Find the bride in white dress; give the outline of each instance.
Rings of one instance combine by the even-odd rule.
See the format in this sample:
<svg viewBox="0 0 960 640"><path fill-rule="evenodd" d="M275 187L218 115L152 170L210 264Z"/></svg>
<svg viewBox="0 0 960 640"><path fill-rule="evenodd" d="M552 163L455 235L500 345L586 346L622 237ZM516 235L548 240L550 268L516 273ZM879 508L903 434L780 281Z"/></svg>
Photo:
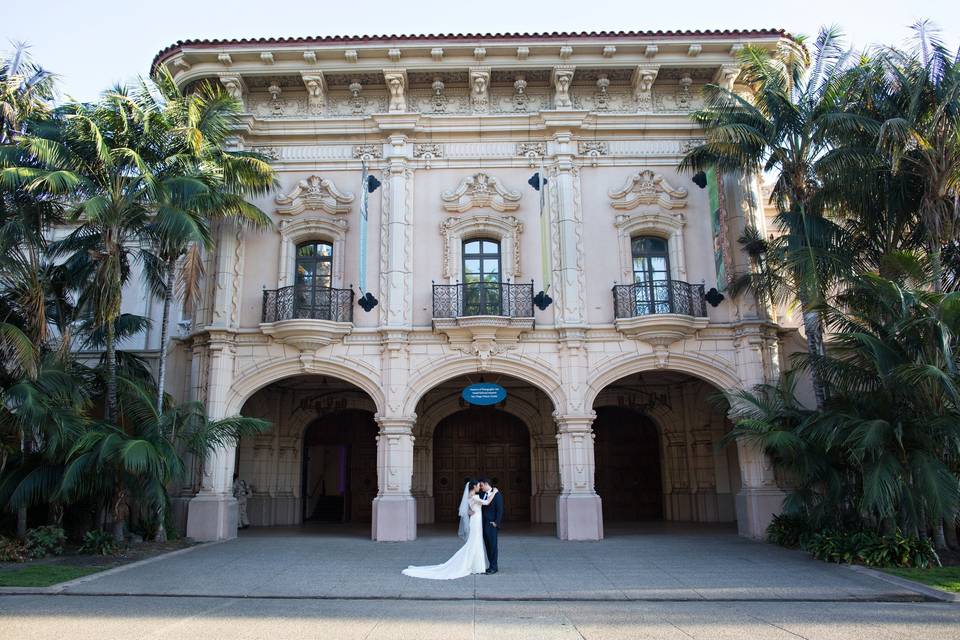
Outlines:
<svg viewBox="0 0 960 640"><path fill-rule="evenodd" d="M459 510L461 521L460 536L465 538L465 543L446 563L429 566L410 566L401 572L405 575L417 578L443 580L460 578L473 574L484 574L488 567L487 557L483 541L481 507L490 503L497 490L495 489L483 500L478 495L478 482L470 480L465 487Z"/></svg>

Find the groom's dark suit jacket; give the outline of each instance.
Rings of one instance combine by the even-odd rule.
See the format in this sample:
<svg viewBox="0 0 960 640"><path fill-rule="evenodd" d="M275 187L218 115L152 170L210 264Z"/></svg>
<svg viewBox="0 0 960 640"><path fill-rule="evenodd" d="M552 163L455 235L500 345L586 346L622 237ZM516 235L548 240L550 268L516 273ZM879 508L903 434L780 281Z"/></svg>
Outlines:
<svg viewBox="0 0 960 640"><path fill-rule="evenodd" d="M490 504L482 506L482 522L484 527L488 527L490 522L495 522L498 529L502 521L504 511L502 493L498 492L492 499ZM486 499L486 493L482 497Z"/></svg>

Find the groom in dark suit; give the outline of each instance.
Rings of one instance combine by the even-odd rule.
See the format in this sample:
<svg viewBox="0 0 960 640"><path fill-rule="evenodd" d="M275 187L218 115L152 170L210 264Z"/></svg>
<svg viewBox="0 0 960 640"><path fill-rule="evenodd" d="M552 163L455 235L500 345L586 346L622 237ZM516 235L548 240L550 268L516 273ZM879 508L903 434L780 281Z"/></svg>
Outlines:
<svg viewBox="0 0 960 640"><path fill-rule="evenodd" d="M489 562L489 566L486 575L496 574L498 570L498 535L504 513L502 493L498 491L489 504L482 507L483 540ZM492 487L487 477L480 480L483 500L492 491Z"/></svg>

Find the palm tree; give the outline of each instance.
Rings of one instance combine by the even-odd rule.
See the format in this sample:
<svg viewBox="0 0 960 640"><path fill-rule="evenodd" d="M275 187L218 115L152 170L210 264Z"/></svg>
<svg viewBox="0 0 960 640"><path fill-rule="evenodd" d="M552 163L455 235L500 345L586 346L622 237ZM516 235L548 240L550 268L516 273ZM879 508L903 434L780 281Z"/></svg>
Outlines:
<svg viewBox="0 0 960 640"><path fill-rule="evenodd" d="M889 48L881 52L880 58L886 73L880 77L886 108L889 114L880 125L877 148L887 156L894 172L905 171L917 177L922 185L919 210L927 236L935 291L943 288L942 247L956 239L960 217L960 54L954 56L946 48L929 22L923 21L914 25L915 45L912 50L905 51Z"/></svg>
<svg viewBox="0 0 960 640"><path fill-rule="evenodd" d="M840 33L836 28L822 29L814 43L812 58L800 45L774 56L757 47L748 46L741 52L742 78L752 91L751 99L719 86L709 84L705 91L708 104L692 117L704 130L706 141L689 152L681 162L681 169L697 171L713 168L722 173L740 173L755 177L766 172L774 177L772 196L780 212L780 223L788 233L786 240L790 250L786 261L790 268L790 285L801 304L809 354L823 353L822 324L816 309L829 285L821 275L832 270L828 263L833 254L816 248L830 245L816 237L824 214L818 196L822 180L820 164L830 147L828 130L860 128L858 117L838 111L843 95L843 80L851 55L843 47ZM823 405L827 394L821 380L813 380L818 407Z"/></svg>
<svg viewBox="0 0 960 640"><path fill-rule="evenodd" d="M8 56L0 61L0 145L9 144L19 135L23 133L27 120L42 114L48 110L55 91L55 76L35 63L30 57L27 45L23 43L13 43L13 50Z"/></svg>
<svg viewBox="0 0 960 640"><path fill-rule="evenodd" d="M214 248L210 222L226 218L258 228L271 226L269 216L246 200L248 196L265 194L272 188L275 179L273 170L261 155L227 150L229 134L242 110L242 104L215 85L206 82L185 95L176 84L166 69L160 69L155 78L156 93L144 83L138 96L145 110L156 114L153 129L162 128L157 175L168 187L167 198L157 210L147 230L151 246L146 255L147 273L153 292L164 300L163 306L156 406L162 412L169 335L168 328L172 304L177 293L192 304L198 299L200 280L203 274L202 251ZM179 287L174 287L177 264L181 263Z"/></svg>
<svg viewBox="0 0 960 640"><path fill-rule="evenodd" d="M258 419L236 416L214 421L208 418L201 402L190 402L171 407L161 413L156 410L151 387L120 377L121 414L117 423L98 422L78 439L67 457L59 492L62 499L75 500L82 496L93 496L107 501L112 511L115 537L120 542L123 538L127 504L131 497L137 498L137 503L162 516L156 526L163 530L163 516L167 499L166 487L171 481L184 478L186 470L180 451L201 462L219 447L235 443L239 438L260 433L269 428L269 423Z"/></svg>

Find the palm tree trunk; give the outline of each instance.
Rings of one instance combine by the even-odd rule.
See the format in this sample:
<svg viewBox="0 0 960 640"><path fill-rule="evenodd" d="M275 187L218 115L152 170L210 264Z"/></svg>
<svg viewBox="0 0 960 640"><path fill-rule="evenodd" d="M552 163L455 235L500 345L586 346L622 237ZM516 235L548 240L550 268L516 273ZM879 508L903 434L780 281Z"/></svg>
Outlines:
<svg viewBox="0 0 960 640"><path fill-rule="evenodd" d="M818 311L810 309L810 303L805 300L805 296L801 296L802 315L807 344L808 354L812 356L822 356L824 352L822 325L821 317ZM812 382L817 410L823 409L826 399L826 389L817 369L812 369Z"/></svg>
<svg viewBox="0 0 960 640"><path fill-rule="evenodd" d="M171 258L167 260L164 302L162 317L160 347L158 366L157 413L163 413L163 401L166 376L167 352L169 333L168 328L173 299L174 272L176 263L175 259Z"/></svg>
<svg viewBox="0 0 960 640"><path fill-rule="evenodd" d="M115 341L115 319L111 318L107 323L106 332L106 363L107 369L105 418L107 422L111 422L115 420L117 416L117 375Z"/></svg>
<svg viewBox="0 0 960 640"><path fill-rule="evenodd" d="M958 540L957 529L957 521L955 513L952 516L945 518L943 523L946 543L948 547L955 550L960 549L960 540Z"/></svg>
<svg viewBox="0 0 960 640"><path fill-rule="evenodd" d="M941 551L947 549L947 541L946 543L944 528L942 519L938 518L932 525L934 546L936 550Z"/></svg>

